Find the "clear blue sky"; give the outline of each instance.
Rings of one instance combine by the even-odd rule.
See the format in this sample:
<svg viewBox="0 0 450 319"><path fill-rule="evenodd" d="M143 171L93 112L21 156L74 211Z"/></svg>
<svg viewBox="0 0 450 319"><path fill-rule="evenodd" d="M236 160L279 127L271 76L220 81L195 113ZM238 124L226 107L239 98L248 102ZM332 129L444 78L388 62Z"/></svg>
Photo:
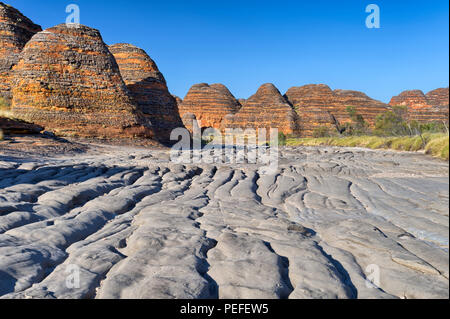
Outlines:
<svg viewBox="0 0 450 319"><path fill-rule="evenodd" d="M290 87L313 83L324 83L335 89L351 89L363 91L372 97L387 102L393 96L407 89L420 89L426 92L439 87L447 87L449 80L449 8L447 0L403 0L311 0L307 1L261 0L192 1L186 0L169 1L79 0L66 1L58 0L1 0L14 6L44 28L65 22L66 17L65 6L71 3L79 4L81 11L81 23L99 29L106 43L129 42L145 49L156 62L166 78L172 93L183 98L192 84L203 82L225 84L237 98L246 98L253 94L262 83L273 82L283 94ZM376 3L381 8L381 29L369 29L365 28L366 5Z"/></svg>

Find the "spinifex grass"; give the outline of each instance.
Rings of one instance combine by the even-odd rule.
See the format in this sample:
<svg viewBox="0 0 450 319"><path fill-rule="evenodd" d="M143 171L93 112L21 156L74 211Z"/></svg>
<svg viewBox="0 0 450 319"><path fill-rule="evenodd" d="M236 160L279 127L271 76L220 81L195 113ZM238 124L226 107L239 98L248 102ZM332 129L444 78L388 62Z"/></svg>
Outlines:
<svg viewBox="0 0 450 319"><path fill-rule="evenodd" d="M390 149L402 151L423 151L427 154L447 160L449 159L449 135L442 133L425 133L421 136L410 136L390 137L368 136L333 137L313 138L291 138L287 139L286 144L288 146L329 146L352 147L363 147L373 149Z"/></svg>

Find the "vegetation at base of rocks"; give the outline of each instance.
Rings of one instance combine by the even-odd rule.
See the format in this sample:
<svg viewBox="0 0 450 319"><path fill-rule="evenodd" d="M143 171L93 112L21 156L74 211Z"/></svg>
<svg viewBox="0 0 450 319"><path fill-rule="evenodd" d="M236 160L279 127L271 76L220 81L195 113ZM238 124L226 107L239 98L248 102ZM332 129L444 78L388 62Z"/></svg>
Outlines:
<svg viewBox="0 0 450 319"><path fill-rule="evenodd" d="M449 160L449 136L447 135L445 136L437 137L428 142L426 146L425 145L425 150L426 154L429 154L433 156L442 158L448 160Z"/></svg>
<svg viewBox="0 0 450 319"><path fill-rule="evenodd" d="M381 136L385 137L400 136L412 136L421 135L424 133L449 133L448 127L448 123L440 122L420 123L414 120L410 121L407 117L407 107L403 106L393 106L388 110L376 117L373 128L367 123L361 114L359 114L357 108L352 106L347 106L347 110L350 120L342 124L337 121L335 124L337 130L325 131L325 128L317 128L313 134L314 137L350 136Z"/></svg>
<svg viewBox="0 0 450 319"><path fill-rule="evenodd" d="M11 118L12 118L11 107L10 101L4 98L0 97L0 117Z"/></svg>
<svg viewBox="0 0 450 319"><path fill-rule="evenodd" d="M286 146L287 138L287 136L283 133L281 131L278 135L278 145L281 146Z"/></svg>
<svg viewBox="0 0 450 319"><path fill-rule="evenodd" d="M340 129L341 134L345 136L365 135L370 133L369 124L365 121L363 115L359 114L356 107L352 106L347 106L346 109L352 122L346 122Z"/></svg>
<svg viewBox="0 0 450 319"><path fill-rule="evenodd" d="M2 130L0 128L0 140L1 142L4 138L4 135Z"/></svg>
<svg viewBox="0 0 450 319"><path fill-rule="evenodd" d="M319 126L321 127L314 128L313 133L313 137L316 138L331 137L332 135L329 128L324 126Z"/></svg>
<svg viewBox="0 0 450 319"><path fill-rule="evenodd" d="M313 138L288 138L286 142L286 146L323 146L362 147L373 149L389 149L403 151L423 151L427 154L447 160L449 159L449 133L448 124L444 122L440 122L420 123L416 121L408 121L407 116L407 109L402 106L394 106L377 117L375 121L374 128L370 129L369 125L359 113L355 107L347 107L347 111L351 120L344 124L336 123L336 130L333 130L328 127L318 127L313 132Z"/></svg>
<svg viewBox="0 0 450 319"><path fill-rule="evenodd" d="M338 137L340 136L317 138L292 138L287 140L286 145L289 146L329 146L352 147L362 147L372 149L389 149L403 151L423 151L427 154L447 160L449 160L449 135L442 133L425 133L421 136L406 136L394 137L372 136L354 136Z"/></svg>

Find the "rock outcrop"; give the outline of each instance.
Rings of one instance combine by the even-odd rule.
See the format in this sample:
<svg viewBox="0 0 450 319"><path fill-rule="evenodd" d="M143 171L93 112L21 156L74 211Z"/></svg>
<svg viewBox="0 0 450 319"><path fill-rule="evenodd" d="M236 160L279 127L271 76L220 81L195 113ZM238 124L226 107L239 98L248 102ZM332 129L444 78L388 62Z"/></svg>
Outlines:
<svg viewBox="0 0 450 319"><path fill-rule="evenodd" d="M399 95L392 98L390 102L390 106L406 106L408 111L408 116L409 120L413 120L424 123L429 122L441 122L443 121L448 122L449 118L449 88L440 88L429 92L425 95L421 90L416 90L404 91Z"/></svg>
<svg viewBox="0 0 450 319"><path fill-rule="evenodd" d="M238 99L238 101L241 105L241 106L245 104L247 100L242 98L240 99Z"/></svg>
<svg viewBox="0 0 450 319"><path fill-rule="evenodd" d="M293 108L284 98L273 84L264 84L258 89L257 93L250 97L236 114L227 116L224 122L224 127L227 128L243 128L241 129L252 128L257 129L262 128L266 128L268 133L271 128L277 128L280 133L289 134L297 134L298 130L297 123L297 117Z"/></svg>
<svg viewBox="0 0 450 319"><path fill-rule="evenodd" d="M22 121L12 119L8 118L0 117L0 130L3 134L7 135L16 134L37 134L44 130L44 128L38 125L33 124Z"/></svg>
<svg viewBox="0 0 450 319"><path fill-rule="evenodd" d="M162 141L167 142L170 138L170 134L173 129L183 126L178 110L178 106L175 97L170 94L164 77L155 63L144 50L132 45L123 43L110 46L109 49L114 56L119 66L122 77L138 107L139 110L150 120L158 138Z"/></svg>
<svg viewBox="0 0 450 319"><path fill-rule="evenodd" d="M198 127L194 125L198 125L196 116L192 113L185 113L182 118L183 123L186 129L192 134L194 134L194 127Z"/></svg>
<svg viewBox="0 0 450 319"><path fill-rule="evenodd" d="M337 124L342 124L350 121L351 119L346 106L354 106L359 114L363 116L365 121L370 125L374 125L375 120L377 115L387 110L387 105L379 101L372 99L362 92L345 90L332 90L327 85L321 84L316 85L308 85L300 87L293 87L288 90L285 96L288 101L293 105L298 115L300 131L302 136L312 136L315 129L321 127L327 127L331 130L335 129Z"/></svg>
<svg viewBox="0 0 450 319"><path fill-rule="evenodd" d="M20 52L33 35L42 30L40 26L35 24L16 9L10 6L0 2L0 97L10 99L11 97L10 89L11 71L12 67L18 62Z"/></svg>
<svg viewBox="0 0 450 319"><path fill-rule="evenodd" d="M171 95L175 98L177 105L178 108L179 106L183 101L181 98L175 95Z"/></svg>
<svg viewBox="0 0 450 319"><path fill-rule="evenodd" d="M237 100L223 84L215 84L209 85L205 83L193 85L182 102L179 106L180 115L183 117L187 113L195 114L196 119L201 122L201 127L205 128L210 127L220 129L223 121L226 115L236 113L241 106Z"/></svg>
<svg viewBox="0 0 450 319"><path fill-rule="evenodd" d="M48 130L52 130L62 135L71 135L93 137L122 138L135 137L152 137L154 133L149 122L136 108L123 81L117 64L114 58L103 41L99 31L85 26L71 27L62 24L38 33L27 43L22 52L20 62L14 67L12 111L15 117L44 126Z"/></svg>

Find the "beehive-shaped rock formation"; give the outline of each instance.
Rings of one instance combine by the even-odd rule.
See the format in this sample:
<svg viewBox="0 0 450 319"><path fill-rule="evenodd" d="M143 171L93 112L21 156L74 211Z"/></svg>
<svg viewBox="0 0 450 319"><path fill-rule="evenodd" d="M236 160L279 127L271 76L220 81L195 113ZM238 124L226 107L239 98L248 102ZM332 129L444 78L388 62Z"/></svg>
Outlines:
<svg viewBox="0 0 450 319"><path fill-rule="evenodd" d="M153 60L148 55L145 51L135 46L128 44L116 44L109 47L119 66L121 74L140 111L150 120L155 131L159 139L163 141L168 141L170 137L170 132L175 128L183 126L175 97L170 94L164 77Z"/></svg>
<svg viewBox="0 0 450 319"><path fill-rule="evenodd" d="M42 30L40 26L35 24L20 12L14 8L1 2L0 3L0 96L7 99L11 98L10 88L11 72L12 67L18 62L20 52L33 35Z"/></svg>
<svg viewBox="0 0 450 319"><path fill-rule="evenodd" d="M273 84L264 84L258 89L257 93L250 97L236 114L227 116L224 122L224 128L240 128L244 129L248 128L252 128L256 129L261 128L266 128L268 133L271 128L277 128L280 133L289 134L297 134L297 117L292 107L284 98Z"/></svg>
<svg viewBox="0 0 450 319"><path fill-rule="evenodd" d="M179 106L180 113L183 118L186 113L192 113L200 123L202 128L209 127L220 129L223 121L226 115L234 113L240 108L240 104L225 86L221 84L215 84L209 85L205 83L193 85L182 102Z"/></svg>
<svg viewBox="0 0 450 319"><path fill-rule="evenodd" d="M441 88L429 92L425 95L422 91L416 90L404 91L399 95L392 98L390 102L390 106L406 106L408 111L408 119L412 121L417 121L422 123L433 122L448 122L449 116L449 88Z"/></svg>
<svg viewBox="0 0 450 319"><path fill-rule="evenodd" d="M44 126L48 130L53 130L62 135L71 135L118 138L125 137L152 137L153 133L150 127L150 123L138 112L130 97L120 74L118 66L114 58L103 41L99 31L85 26L73 27L62 24L38 33L27 43L22 52L20 61L14 68L12 111L18 118Z"/></svg>
<svg viewBox="0 0 450 319"><path fill-rule="evenodd" d="M322 84L314 85L315 84L298 87L294 87L289 89L284 97L293 105L298 115L300 131L302 136L312 136L315 129L319 127L327 127L331 130L336 129L336 123L341 124L351 121L350 115L347 110L347 106L351 106L356 107L357 112L365 118L363 119L371 125L374 125L377 115L387 110L387 105L379 101L372 99L362 92L343 90L332 90L326 85Z"/></svg>

